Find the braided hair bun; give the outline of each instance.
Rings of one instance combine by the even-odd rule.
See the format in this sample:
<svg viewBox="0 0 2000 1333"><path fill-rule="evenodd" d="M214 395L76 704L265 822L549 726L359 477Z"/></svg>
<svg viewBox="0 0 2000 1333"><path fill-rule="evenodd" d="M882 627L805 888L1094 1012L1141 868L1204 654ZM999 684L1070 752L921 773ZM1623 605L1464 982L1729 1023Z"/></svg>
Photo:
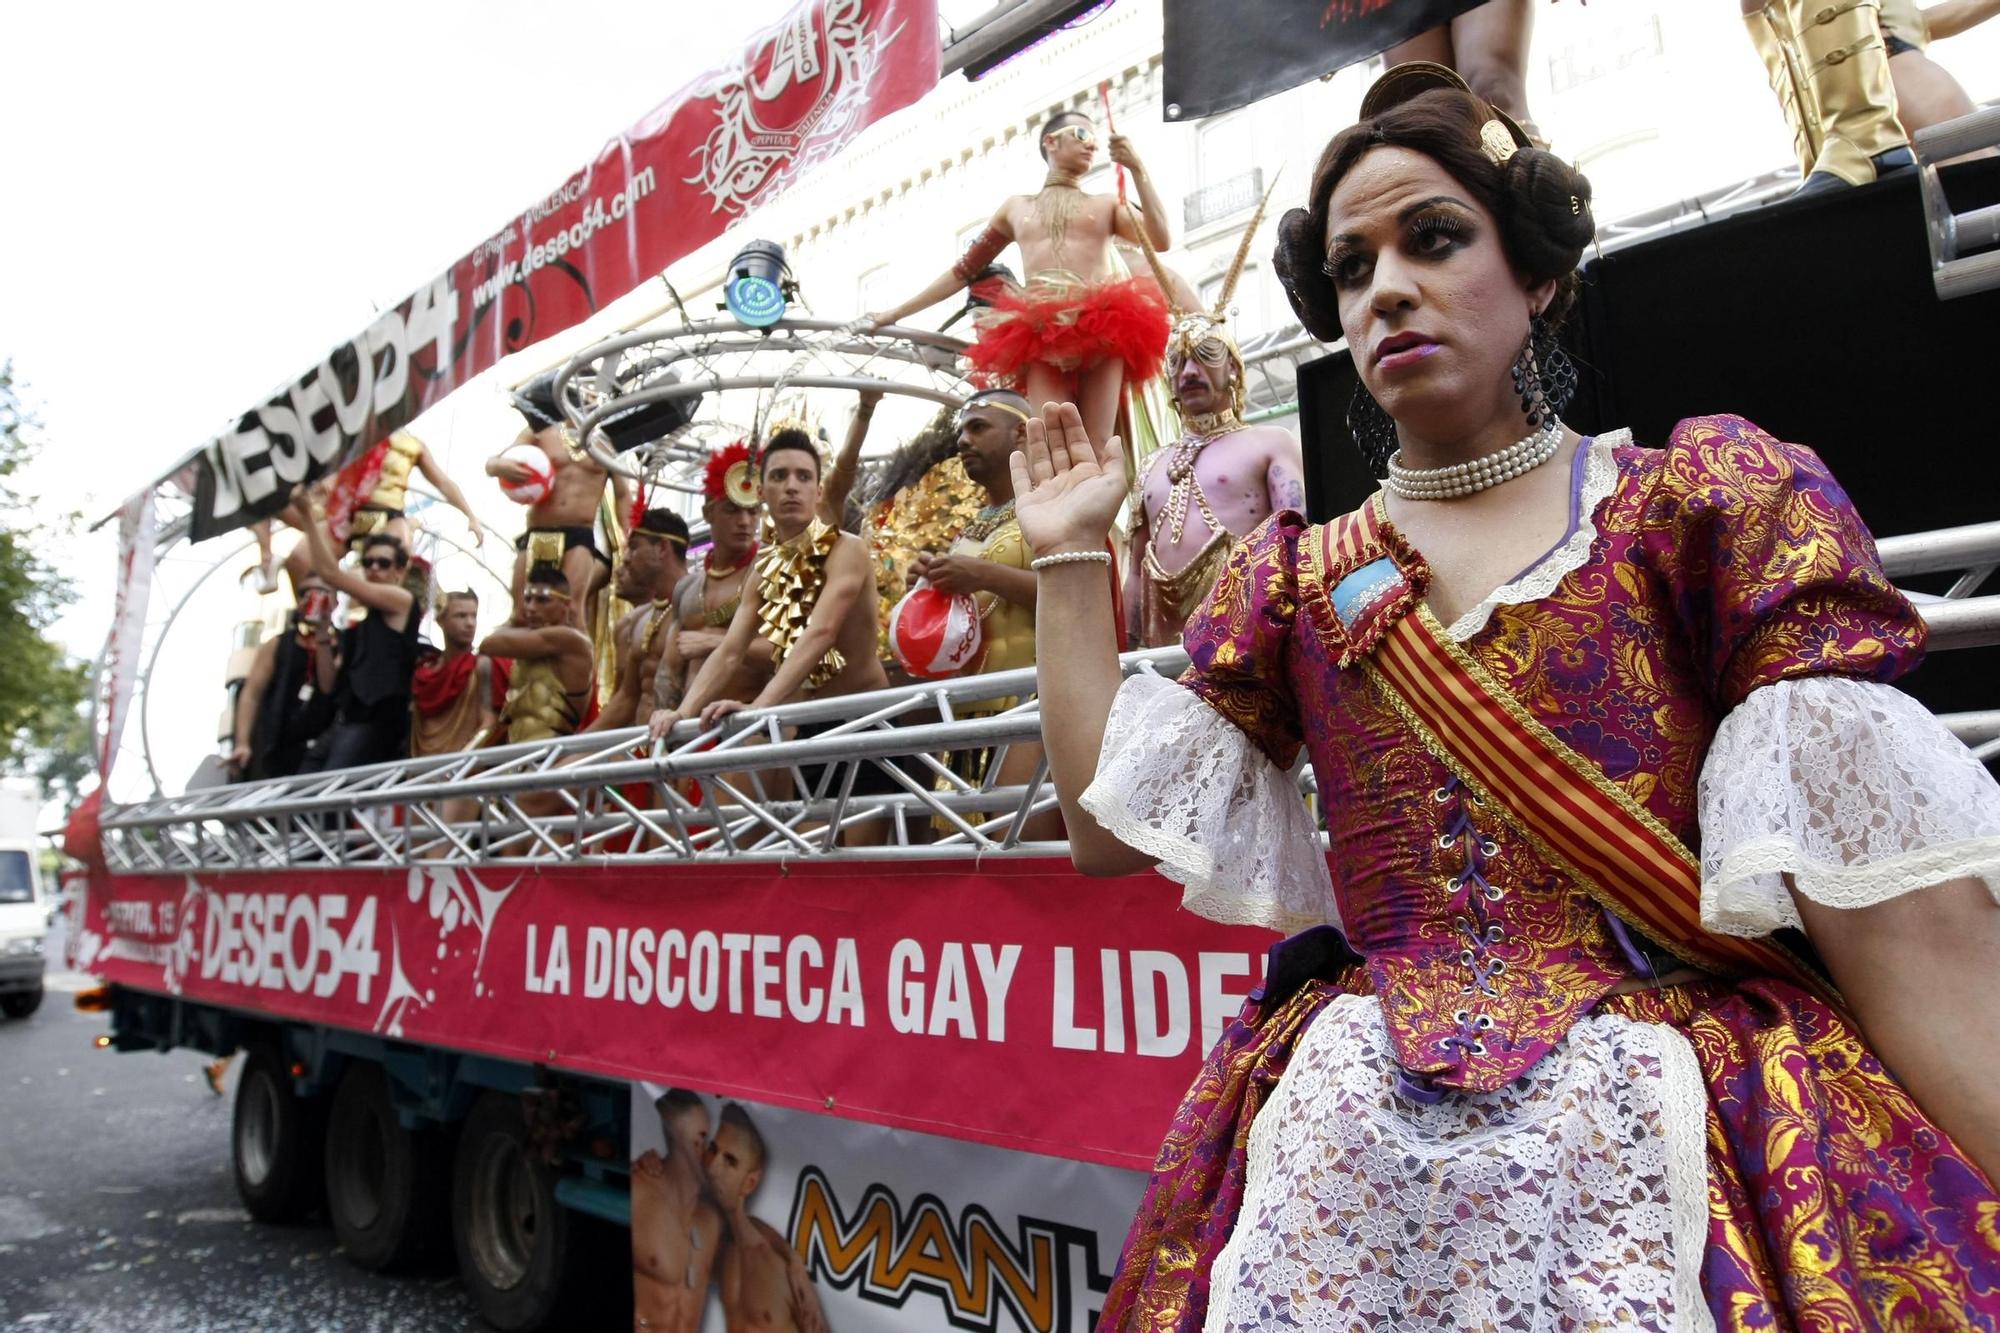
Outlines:
<svg viewBox="0 0 2000 1333"><path fill-rule="evenodd" d="M1531 147L1517 149L1500 170L1507 206L1502 216L1504 243L1516 267L1535 282L1551 277L1573 279L1566 285L1560 283L1557 300L1562 308L1546 312L1553 323L1559 320L1575 296L1573 274L1595 234L1591 185L1586 177L1546 149Z"/></svg>
<svg viewBox="0 0 2000 1333"><path fill-rule="evenodd" d="M1535 147L1514 147L1504 162L1495 162L1482 142L1482 130L1510 145L1515 139L1488 104L1471 93L1453 87L1431 87L1364 119L1337 134L1323 152L1314 172L1308 207L1289 210L1280 220L1273 266L1299 319L1313 336L1328 342L1341 336L1336 289L1324 269L1331 194L1341 178L1373 147L1400 147L1430 157L1496 219L1504 252L1526 287L1554 280L1557 290L1544 316L1557 326L1575 300L1576 267L1595 234L1589 180L1552 153Z"/></svg>

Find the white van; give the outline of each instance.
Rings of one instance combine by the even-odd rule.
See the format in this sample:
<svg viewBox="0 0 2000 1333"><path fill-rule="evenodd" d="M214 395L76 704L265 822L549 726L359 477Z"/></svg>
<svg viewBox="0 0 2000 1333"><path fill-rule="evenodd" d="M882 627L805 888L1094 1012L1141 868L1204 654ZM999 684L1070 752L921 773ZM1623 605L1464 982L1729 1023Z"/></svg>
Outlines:
<svg viewBox="0 0 2000 1333"><path fill-rule="evenodd" d="M11 778L0 783L0 1013L9 1018L25 1018L38 1008L43 997L48 901L41 884L35 826L40 807L40 791L32 784Z"/></svg>

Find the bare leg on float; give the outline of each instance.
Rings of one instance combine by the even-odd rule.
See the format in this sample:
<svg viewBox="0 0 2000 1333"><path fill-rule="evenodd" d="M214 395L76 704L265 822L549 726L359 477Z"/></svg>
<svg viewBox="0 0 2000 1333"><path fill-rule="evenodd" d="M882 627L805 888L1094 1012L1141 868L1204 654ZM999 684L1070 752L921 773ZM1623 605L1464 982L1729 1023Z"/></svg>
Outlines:
<svg viewBox="0 0 2000 1333"><path fill-rule="evenodd" d="M1125 381L1123 360L1107 360L1080 371L1077 386L1077 406L1085 428L1092 439L1107 440L1117 433L1117 417Z"/></svg>
<svg viewBox="0 0 2000 1333"><path fill-rule="evenodd" d="M1833 909L1792 894L1806 929L1876 1054L1923 1109L1992 1180L2000 1179L2000 1007L1991 996L1992 961L2000 952L2000 911L1980 880L1961 878L1862 909Z"/></svg>
<svg viewBox="0 0 2000 1333"><path fill-rule="evenodd" d="M1538 142L1542 137L1533 126L1528 108L1525 78L1533 20L1532 0L1491 0L1455 18L1450 25L1455 68L1476 95L1518 120Z"/></svg>
<svg viewBox="0 0 2000 1333"><path fill-rule="evenodd" d="M1033 408L1038 411L1046 404L1071 400L1075 395L1075 380L1073 376L1045 363L1031 362L1026 369L1021 389Z"/></svg>
<svg viewBox="0 0 2000 1333"><path fill-rule="evenodd" d="M1384 52L1384 59L1389 66L1410 61L1428 61L1444 65L1461 74L1473 92L1520 122L1538 142L1542 137L1528 116L1525 75L1532 24L1532 0L1489 0L1444 25L1427 31Z"/></svg>
<svg viewBox="0 0 2000 1333"><path fill-rule="evenodd" d="M1394 46L1383 53L1383 59L1388 67L1412 61L1426 61L1455 68L1452 35L1450 25L1441 25Z"/></svg>
<svg viewBox="0 0 2000 1333"><path fill-rule="evenodd" d="M602 582L598 577L603 564L591 550L578 545L565 551L562 560L562 569L570 589L569 618L574 627L587 633L590 631L590 598Z"/></svg>
<svg viewBox="0 0 2000 1333"><path fill-rule="evenodd" d="M523 549L517 552L510 581L510 614L512 623L517 625L525 623L525 612L522 600L529 561L527 550Z"/></svg>
<svg viewBox="0 0 2000 1333"><path fill-rule="evenodd" d="M282 563L296 599L300 581L312 573L310 552L307 542L300 540L288 552Z"/></svg>
<svg viewBox="0 0 2000 1333"><path fill-rule="evenodd" d="M1897 101L1898 117L1907 133L1913 136L1922 129L1970 114L1976 109L1974 102L1952 74L1921 51L1905 51L1891 57L1889 67ZM1964 161L1996 155L1996 150L1987 148L1951 161Z"/></svg>
<svg viewBox="0 0 2000 1333"><path fill-rule="evenodd" d="M251 530L256 542L258 575L257 588L260 593L276 592L276 567L272 544L273 522L268 517L251 525Z"/></svg>

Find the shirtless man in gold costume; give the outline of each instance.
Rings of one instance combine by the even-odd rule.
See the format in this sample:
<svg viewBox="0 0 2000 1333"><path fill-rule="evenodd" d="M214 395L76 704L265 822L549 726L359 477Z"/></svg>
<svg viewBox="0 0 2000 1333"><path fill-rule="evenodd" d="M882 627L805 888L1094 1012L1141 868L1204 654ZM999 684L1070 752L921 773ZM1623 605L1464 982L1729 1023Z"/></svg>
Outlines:
<svg viewBox="0 0 2000 1333"><path fill-rule="evenodd" d="M409 545L411 541L410 525L405 513L409 485L413 472L421 475L443 500L467 519L475 552L484 540L484 528L461 490L418 437L406 430L398 430L376 448L383 450L379 473L371 491L357 506L349 522L348 534L351 545L381 530Z"/></svg>
<svg viewBox="0 0 2000 1333"><path fill-rule="evenodd" d="M689 539L686 521L668 509L650 509L634 517L617 577L617 594L634 604L635 609L622 619L614 632L620 658L616 687L587 731L615 730L635 725L653 713L656 675L673 629L673 592L686 574L685 555Z"/></svg>
<svg viewBox="0 0 2000 1333"><path fill-rule="evenodd" d="M682 718L699 716L706 727L742 709L774 707L801 697L826 698L886 687L887 679L878 656L878 617L871 559L863 541L823 523L817 516L820 493L820 457L810 437L799 431L781 431L771 439L762 456L761 493L778 542L759 554L722 643L712 651L675 708L656 710L650 723L653 737L664 737ZM725 694L760 638L770 644L776 666L771 677L752 700L732 699Z"/></svg>
<svg viewBox="0 0 2000 1333"><path fill-rule="evenodd" d="M590 639L570 621L568 585L562 571L554 564L538 563L526 573L526 589L521 595L522 621L489 633L478 650L484 656L512 659L511 682L502 715L509 743L549 739L574 734L590 715L594 683L593 651Z"/></svg>
<svg viewBox="0 0 2000 1333"><path fill-rule="evenodd" d="M703 516L709 527L711 547L674 590L674 626L661 659L653 693L655 710L677 707L695 675L723 642L752 573L763 502L754 457L748 443L738 442L714 453L705 470ZM718 697L746 699L755 697L771 674L772 645L760 636L752 639L742 665L718 689Z"/></svg>
<svg viewBox="0 0 2000 1333"><path fill-rule="evenodd" d="M633 1162L631 1177L631 1228L635 1282L635 1330L698 1333L723 1232L722 1215L710 1198L703 1164L708 1150L709 1114L698 1095L682 1089L669 1089L654 1101L667 1148L663 1153L649 1150Z"/></svg>
<svg viewBox="0 0 2000 1333"><path fill-rule="evenodd" d="M530 564L546 561L558 563L570 586L566 613L577 628L587 629L587 609L592 595L609 581L609 557L597 549L594 530L607 482L613 487L613 512L622 520L631 501L632 484L625 477L615 477L575 440L567 425L556 419L538 399L518 394L514 405L531 421L512 444L532 444L544 454L552 481L547 495L528 509L528 529L516 542L517 555L511 589L518 607ZM530 468L502 452L487 459L484 472L506 483L529 480Z"/></svg>

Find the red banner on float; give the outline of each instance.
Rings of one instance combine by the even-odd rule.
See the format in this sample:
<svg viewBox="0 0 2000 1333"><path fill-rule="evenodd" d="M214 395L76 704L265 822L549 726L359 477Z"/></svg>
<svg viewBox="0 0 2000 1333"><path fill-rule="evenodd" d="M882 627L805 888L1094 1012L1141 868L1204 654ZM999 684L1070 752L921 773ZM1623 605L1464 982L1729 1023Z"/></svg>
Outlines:
<svg viewBox="0 0 2000 1333"><path fill-rule="evenodd" d="M1208 1046L1262 976L1269 932L1210 924L1178 909L1178 887L1154 875L1087 881L1064 863L1009 861L962 868L954 863L528 870L450 868L197 876L97 876L77 964L113 982L281 1016L593 1073L678 1086L1058 1156L1130 1167L1150 1166L1170 1116Z"/></svg>
<svg viewBox="0 0 2000 1333"><path fill-rule="evenodd" d="M569 328L704 244L837 152L867 125L917 100L938 81L940 51L935 0L801 0L783 20L753 37L740 60L700 76L603 149L594 160L426 285L243 416L197 454L192 535L197 541L277 512L293 484L318 478L386 436L506 355Z"/></svg>

